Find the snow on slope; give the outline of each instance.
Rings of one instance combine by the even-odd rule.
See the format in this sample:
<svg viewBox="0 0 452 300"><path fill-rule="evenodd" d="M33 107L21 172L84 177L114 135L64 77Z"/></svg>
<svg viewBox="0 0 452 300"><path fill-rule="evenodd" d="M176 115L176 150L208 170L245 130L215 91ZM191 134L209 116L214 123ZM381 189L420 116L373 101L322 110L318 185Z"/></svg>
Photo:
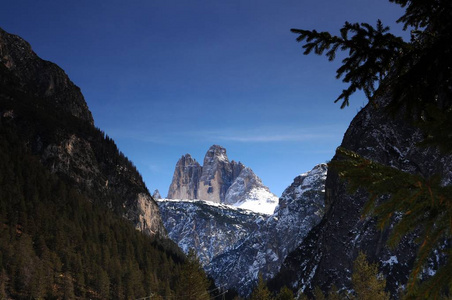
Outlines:
<svg viewBox="0 0 452 300"><path fill-rule="evenodd" d="M235 288L241 295L248 296L257 280L258 274L261 273L265 280L272 278L278 271L287 254L297 247L303 240L311 229L319 223L324 213L324 199L327 168L326 164L321 164L316 166L310 171L296 177L293 182L283 193L273 215L258 223L258 229L248 235L244 240L232 247L221 255L214 257L210 264L206 266L207 273L214 278L217 285L225 286L229 288Z"/></svg>
<svg viewBox="0 0 452 300"><path fill-rule="evenodd" d="M322 218L324 211L324 188L327 169L326 164L320 164L308 172L297 176L292 184L285 190L276 207L270 192L265 189L252 189L248 193L246 201L239 202L236 206L197 200L158 200L161 215L170 237L186 252L190 248L194 248L208 274L213 277L218 285L237 289L241 295L248 295L255 282L260 271L266 280L276 274L287 254L300 244L307 234ZM243 186L250 182L245 179L253 177L244 176L231 191L231 194L237 187L237 192L244 191ZM241 209L241 207L264 211L265 215L248 210ZM271 199L267 203L261 199ZM274 210L273 214L269 215Z"/></svg>
<svg viewBox="0 0 452 300"><path fill-rule="evenodd" d="M164 224L168 232L169 237L178 244L186 254L191 247L195 250L200 260L202 265L206 266L215 257L228 250L240 241L248 236L250 232L254 231L257 227L257 221L265 219L265 215L223 204L200 200L186 200L162 199L157 201Z"/></svg>
<svg viewBox="0 0 452 300"><path fill-rule="evenodd" d="M232 205L234 207L250 210L259 213L270 215L274 213L275 209L278 204L278 197L273 194L266 189L262 188L254 188L248 193L245 201L238 202Z"/></svg>

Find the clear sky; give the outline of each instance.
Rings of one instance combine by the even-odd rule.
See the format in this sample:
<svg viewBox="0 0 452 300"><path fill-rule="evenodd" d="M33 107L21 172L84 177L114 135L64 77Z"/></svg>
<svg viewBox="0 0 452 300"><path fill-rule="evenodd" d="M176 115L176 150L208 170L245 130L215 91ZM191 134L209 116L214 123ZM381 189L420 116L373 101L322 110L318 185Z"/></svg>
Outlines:
<svg viewBox="0 0 452 300"><path fill-rule="evenodd" d="M378 17L396 33L401 34L401 26L394 22L403 12L400 7L385 0L132 0L71 0L61 1L12 0L3 2L0 11L0 27L27 40L41 58L57 63L81 89L92 112L97 126L115 140L119 148L138 168L151 192L156 188L166 197L176 162L182 155L189 153L201 163L205 153L212 144L219 144L226 148L230 160L240 161L251 168L278 197L298 174L308 171L317 164L331 159L351 120L366 100L362 94L354 96L351 107L341 110L333 101L345 86L334 75L340 61L331 63L324 57L302 55L301 45L295 41L296 35L290 32L291 28L315 29L337 33L345 21L376 23Z"/></svg>

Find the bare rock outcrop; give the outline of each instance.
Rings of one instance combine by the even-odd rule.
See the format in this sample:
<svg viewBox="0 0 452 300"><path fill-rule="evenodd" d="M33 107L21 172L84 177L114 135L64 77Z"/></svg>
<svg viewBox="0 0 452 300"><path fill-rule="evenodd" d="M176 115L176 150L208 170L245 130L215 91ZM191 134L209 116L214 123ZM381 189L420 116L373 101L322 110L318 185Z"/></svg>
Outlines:
<svg viewBox="0 0 452 300"><path fill-rule="evenodd" d="M198 186L202 171L202 167L196 160L192 158L190 154L185 154L187 155L182 156L177 163L175 169L172 182L169 189L167 198L171 199L196 199L198 194Z"/></svg>
<svg viewBox="0 0 452 300"><path fill-rule="evenodd" d="M225 148L218 145L212 145L206 153L202 166L188 154L182 156L177 163L168 193L168 199L180 199L191 200L196 199L231 205L238 205L247 201L268 201L276 205L277 197L263 184L261 180L251 169L244 166L241 162L229 161Z"/></svg>

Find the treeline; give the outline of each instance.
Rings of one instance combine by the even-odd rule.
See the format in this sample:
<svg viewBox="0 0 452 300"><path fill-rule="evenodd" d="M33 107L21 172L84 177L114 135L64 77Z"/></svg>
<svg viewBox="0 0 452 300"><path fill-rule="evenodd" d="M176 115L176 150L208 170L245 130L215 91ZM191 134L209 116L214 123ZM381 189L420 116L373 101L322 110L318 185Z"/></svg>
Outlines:
<svg viewBox="0 0 452 300"><path fill-rule="evenodd" d="M391 295L386 289L386 280L383 275L379 272L377 263L370 263L364 253L360 252L355 260L353 264L353 272L351 276L351 285L349 289L344 288L340 290L334 285L326 292L317 286L311 290L306 289L305 291L298 294L294 292L285 285L277 292L272 293L263 279L259 276L258 284L254 289L248 300L347 300L371 300L410 299L402 286L397 295ZM445 295L437 299L451 299ZM243 300L239 297L236 297L235 300ZM269 286L275 285L273 281Z"/></svg>
<svg viewBox="0 0 452 300"><path fill-rule="evenodd" d="M340 300L344 299L369 300L390 300L390 294L385 291L386 281L379 272L377 264L373 264L368 262L365 254L361 252L353 263L353 272L351 280L352 289L339 291L334 285L326 294L319 287L315 287L311 293L304 293L296 294L285 285L276 293L271 292L260 275L257 285L248 299L253 300L312 300ZM235 300L241 300L238 296Z"/></svg>
<svg viewBox="0 0 452 300"><path fill-rule="evenodd" d="M130 223L112 212L105 206L95 204L81 194L69 183L46 170L37 157L30 154L12 126L0 122L0 299L69 299L80 298L103 299L130 299L153 295L155 299L169 299L181 292L177 287L184 283L180 273L187 268L186 259L174 243L157 239L153 239L135 230ZM204 273L200 271L200 276L205 277Z"/></svg>

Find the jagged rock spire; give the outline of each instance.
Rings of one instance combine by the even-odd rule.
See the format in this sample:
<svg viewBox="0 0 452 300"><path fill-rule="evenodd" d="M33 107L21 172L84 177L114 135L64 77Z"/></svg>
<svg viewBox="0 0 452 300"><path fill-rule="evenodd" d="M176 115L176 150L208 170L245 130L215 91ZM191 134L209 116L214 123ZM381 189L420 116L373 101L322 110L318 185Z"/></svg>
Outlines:
<svg viewBox="0 0 452 300"><path fill-rule="evenodd" d="M188 154L184 156L177 162L172 181L168 194L168 199L197 199L233 205L244 201L250 197L250 191L256 188L265 189L269 195L275 197L255 174L250 168L246 168L241 162L229 161L225 147L214 145L206 152L202 166Z"/></svg>

